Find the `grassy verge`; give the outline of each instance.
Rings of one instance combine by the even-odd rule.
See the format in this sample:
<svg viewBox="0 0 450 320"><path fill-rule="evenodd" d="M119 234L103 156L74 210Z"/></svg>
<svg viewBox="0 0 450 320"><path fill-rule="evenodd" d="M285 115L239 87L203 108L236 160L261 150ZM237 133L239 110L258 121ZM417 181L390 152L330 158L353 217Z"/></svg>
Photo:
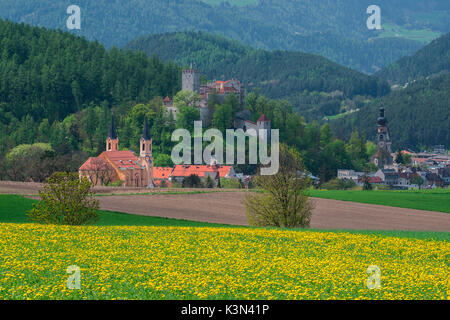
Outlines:
<svg viewBox="0 0 450 320"><path fill-rule="evenodd" d="M116 212L99 210L99 220L94 224L98 226L164 226L209 227L214 226L219 227L223 227L224 225L206 223L184 220L155 217L135 215L131 214ZM29 223L33 222L26 215L27 211L31 209L33 203L37 202L37 200L28 199L18 195L0 195L0 223Z"/></svg>
<svg viewBox="0 0 450 320"><path fill-rule="evenodd" d="M363 203L389 206L406 208L450 213L450 189L444 189L442 190L423 190L401 191L372 191L350 190L310 190L309 195L313 197Z"/></svg>

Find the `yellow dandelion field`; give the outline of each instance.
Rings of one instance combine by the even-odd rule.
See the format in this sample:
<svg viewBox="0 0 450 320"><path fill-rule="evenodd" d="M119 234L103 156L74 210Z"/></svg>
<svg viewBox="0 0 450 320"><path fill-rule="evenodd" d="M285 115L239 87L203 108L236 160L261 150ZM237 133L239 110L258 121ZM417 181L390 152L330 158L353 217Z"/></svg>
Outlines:
<svg viewBox="0 0 450 320"><path fill-rule="evenodd" d="M48 226L33 224L0 224L0 299L449 299L450 242L446 241L412 239L342 233L289 231L243 228L147 227L82 227ZM68 289L67 281L71 274L67 273L68 266L78 266L81 272L80 279L81 289ZM368 266L377 266L381 272L379 279L380 289L369 289L367 285L373 274L367 272Z"/></svg>

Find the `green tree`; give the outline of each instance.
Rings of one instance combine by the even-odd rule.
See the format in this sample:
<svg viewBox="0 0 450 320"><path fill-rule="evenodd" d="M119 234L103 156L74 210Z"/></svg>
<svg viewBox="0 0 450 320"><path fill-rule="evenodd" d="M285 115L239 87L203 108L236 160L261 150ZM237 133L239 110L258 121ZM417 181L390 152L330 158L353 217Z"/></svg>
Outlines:
<svg viewBox="0 0 450 320"><path fill-rule="evenodd" d="M424 183L424 181L421 176L417 175L415 175L411 180L411 184L414 184L419 186L419 190L421 187Z"/></svg>
<svg viewBox="0 0 450 320"><path fill-rule="evenodd" d="M183 179L182 186L184 188L202 188L203 186L202 182L198 175L193 174Z"/></svg>
<svg viewBox="0 0 450 320"><path fill-rule="evenodd" d="M199 120L200 118L200 112L197 108L188 106L187 107L183 107L178 111L180 111L177 119L177 128L190 130L188 131L193 132L194 126L194 122Z"/></svg>
<svg viewBox="0 0 450 320"><path fill-rule="evenodd" d="M154 162L154 166L159 167L171 167L173 166L173 162L172 161L171 156L170 156L166 154L160 153L156 155Z"/></svg>
<svg viewBox="0 0 450 320"><path fill-rule="evenodd" d="M67 173L57 172L52 175L43 186L43 190L39 191L40 201L33 205L33 209L28 212L28 216L34 221L47 224L82 225L92 223L96 221L98 217L97 211L99 208L99 202L94 198L94 194L91 189L92 186L88 179L84 178L80 179L76 173Z"/></svg>
<svg viewBox="0 0 450 320"><path fill-rule="evenodd" d="M212 123L213 127L219 130L223 133L228 129L232 129L233 127L233 111L231 105L225 104L221 105L216 105Z"/></svg>

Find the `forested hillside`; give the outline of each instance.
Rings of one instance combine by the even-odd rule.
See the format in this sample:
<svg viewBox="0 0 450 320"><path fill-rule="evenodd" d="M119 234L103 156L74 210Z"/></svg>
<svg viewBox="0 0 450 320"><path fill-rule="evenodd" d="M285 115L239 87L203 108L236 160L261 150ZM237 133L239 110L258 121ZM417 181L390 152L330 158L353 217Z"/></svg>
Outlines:
<svg viewBox="0 0 450 320"><path fill-rule="evenodd" d="M108 52L101 44L87 41L60 31L50 31L0 20L0 93L1 111L18 119L28 115L38 120L46 118L50 121L59 120L89 104L105 102L110 105L132 100L139 101L148 101L151 97L176 93L179 88L180 69L172 64L165 65L157 58L149 58L142 53L114 49Z"/></svg>
<svg viewBox="0 0 450 320"><path fill-rule="evenodd" d="M353 117L348 117L330 122L337 135L341 137L348 137L353 130L364 132L369 139L374 139L376 134L376 122L379 107L384 106L386 110L394 149L403 148L410 148L414 150L422 150L438 144L450 145L450 71L442 71L440 74L412 83L405 89L394 91L389 95L380 99L371 106L360 111Z"/></svg>
<svg viewBox="0 0 450 320"><path fill-rule="evenodd" d="M221 34L258 48L309 52L322 55L344 65L366 72L374 72L403 56L410 55L434 38L449 31L450 7L448 0L380 0L375 3L381 7L383 30L368 30L366 24L369 15L366 11L369 5L375 4L370 0L352 0L340 1L318 0L267 0L239 2L239 6L232 6L238 1L192 0L120 0L116 1L100 0L80 0L75 3L81 7L82 19L82 29L75 32L100 41L108 47L124 45L131 40L141 35L190 30L203 31ZM66 28L67 8L73 2L65 0L0 0L0 16L15 21L53 28Z"/></svg>
<svg viewBox="0 0 450 320"><path fill-rule="evenodd" d="M39 142L52 142L52 146L62 154L70 154L75 151L95 152L103 147L112 108L126 108L140 102L146 102L155 97L175 94L180 88L180 68L173 64L165 64L156 57L148 58L145 54L114 49L107 51L101 44L89 41L67 33L42 29L0 20L0 155L4 155L12 148L18 145ZM72 115L85 110L89 106L91 111L83 125L88 130L78 131L80 125L71 120ZM79 143L83 140L89 141L84 146Z"/></svg>
<svg viewBox="0 0 450 320"><path fill-rule="evenodd" d="M105 140L113 113L118 130L120 149L138 150L144 119L148 118L152 139L156 166L171 166L172 132L177 128L192 128L194 120L199 120L199 111L181 99L176 100L180 111L176 121L164 110L162 96L173 95L180 90L180 68L173 64L165 64L156 57L149 58L143 53L123 51L112 49L108 51L101 45L66 33L0 21L0 179L42 181L53 172L62 170L77 171L80 165L90 156L97 155L105 149ZM361 170L366 167L373 148L367 149L365 138L354 134L348 143L334 137L328 124L319 128L318 123L307 124L288 102L273 100L257 93L249 93L245 106L256 118L265 113L272 121L272 126L279 129L281 141L296 148L303 155L306 167L314 174L326 181L334 177L338 168L346 167ZM230 95L223 103L213 100L213 126L223 131L233 127L234 113L243 109L234 95ZM255 166L244 166L237 169L246 173L255 173Z"/></svg>
<svg viewBox="0 0 450 320"><path fill-rule="evenodd" d="M433 74L439 73L444 70L450 70L450 33L449 33L435 40L412 56L403 58L391 65L385 68L376 74L378 76L389 81L394 84L404 84L411 81L425 78Z"/></svg>
<svg viewBox="0 0 450 320"><path fill-rule="evenodd" d="M342 111L342 106L346 107L346 100L352 100L355 96L372 97L383 96L389 92L389 86L386 82L339 65L320 56L298 52L257 50L221 36L200 32L185 32L154 35L140 38L128 43L127 48L143 51L150 55L155 54L164 61L173 61L182 66L187 66L191 63L195 63L197 68L210 79L223 80L233 78L239 79L249 91L259 90L263 94L273 99L288 99L300 113L310 120L338 114ZM331 94L339 90L342 94Z"/></svg>

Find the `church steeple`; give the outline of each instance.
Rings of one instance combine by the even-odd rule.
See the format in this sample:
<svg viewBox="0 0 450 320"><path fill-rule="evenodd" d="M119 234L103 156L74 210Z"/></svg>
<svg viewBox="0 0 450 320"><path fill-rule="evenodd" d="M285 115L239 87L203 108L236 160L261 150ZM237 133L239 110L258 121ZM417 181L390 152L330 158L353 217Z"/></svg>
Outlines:
<svg viewBox="0 0 450 320"><path fill-rule="evenodd" d="M144 123L144 127L142 136L140 142L140 156L144 158L145 157L151 157L152 155L152 139L150 133L148 122L147 118L146 118Z"/></svg>
<svg viewBox="0 0 450 320"><path fill-rule="evenodd" d="M142 136L140 140L140 160L141 164L145 167L146 173L146 181L148 181L147 187L152 188L154 187L153 174L153 167L152 144L152 139L150 134L149 125L146 117L144 124L143 132Z"/></svg>
<svg viewBox="0 0 450 320"><path fill-rule="evenodd" d="M393 158L391 154L391 142L389 132L387 125L388 122L385 113L385 107L380 108L380 112L379 116L377 120L377 151L373 158L374 163L381 168L385 166L391 166L393 163Z"/></svg>
<svg viewBox="0 0 450 320"><path fill-rule="evenodd" d="M114 117L113 115L111 122L108 135L106 142L106 151L110 152L113 151L118 151L118 138L117 131L115 127L114 121Z"/></svg>
<svg viewBox="0 0 450 320"><path fill-rule="evenodd" d="M146 140L151 140L149 128L148 123L147 117L145 120L143 132L142 138Z"/></svg>

